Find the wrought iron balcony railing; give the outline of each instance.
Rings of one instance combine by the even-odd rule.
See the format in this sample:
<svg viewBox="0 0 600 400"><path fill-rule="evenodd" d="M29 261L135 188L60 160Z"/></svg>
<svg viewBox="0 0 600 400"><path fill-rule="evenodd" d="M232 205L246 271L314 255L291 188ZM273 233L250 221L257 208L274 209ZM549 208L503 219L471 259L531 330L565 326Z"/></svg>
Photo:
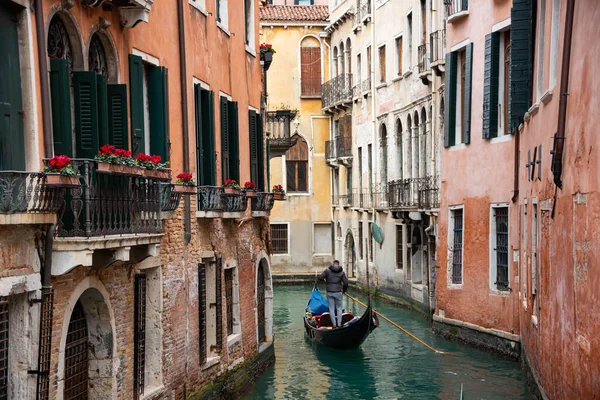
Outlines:
<svg viewBox="0 0 600 400"><path fill-rule="evenodd" d="M224 210L224 205L222 200L224 196L224 191L223 187L217 186L198 186L198 210L208 212L206 211L221 212Z"/></svg>
<svg viewBox="0 0 600 400"><path fill-rule="evenodd" d="M388 184L383 184L374 190L374 194L373 196L374 200L373 205L374 208L380 210L385 210L389 208L389 201Z"/></svg>
<svg viewBox="0 0 600 400"><path fill-rule="evenodd" d="M291 121L295 118L296 113L290 110L279 110L275 111L266 111L266 131L268 135L267 138L269 142L271 153L284 153L296 143L291 136Z"/></svg>
<svg viewBox="0 0 600 400"><path fill-rule="evenodd" d="M362 92L365 93L370 92L371 88L371 80L369 75L362 83Z"/></svg>
<svg viewBox="0 0 600 400"><path fill-rule="evenodd" d="M432 65L438 63L445 63L446 43L446 28L430 33L430 62Z"/></svg>
<svg viewBox="0 0 600 400"><path fill-rule="evenodd" d="M353 98L356 98L360 96L362 91L361 85L360 81L354 85L352 89L352 94Z"/></svg>
<svg viewBox="0 0 600 400"><path fill-rule="evenodd" d="M59 213L58 236L63 237L87 237L122 234L158 233L162 232L161 209L162 204L160 180L143 176L112 175L98 172L96 161L85 159L73 159L71 165L81 178L82 186L68 189L65 198L65 205Z"/></svg>
<svg viewBox="0 0 600 400"><path fill-rule="evenodd" d="M336 154L337 158L347 158L352 157L352 137L344 137L338 136L335 140Z"/></svg>
<svg viewBox="0 0 600 400"><path fill-rule="evenodd" d="M182 195L182 194L175 191L175 185L168 183L161 183L161 211L168 212L176 210L179 205Z"/></svg>
<svg viewBox="0 0 600 400"><path fill-rule="evenodd" d="M46 186L46 174L39 172L0 171L0 214L37 213L57 213L63 204L66 188Z"/></svg>
<svg viewBox="0 0 600 400"><path fill-rule="evenodd" d="M325 142L326 163L327 162L332 162L336 161L337 157L337 149L335 140L330 140Z"/></svg>
<svg viewBox="0 0 600 400"><path fill-rule="evenodd" d="M371 15L371 0L359 0L358 6L357 8L357 12L360 16L359 18L359 22L364 21L367 17Z"/></svg>
<svg viewBox="0 0 600 400"><path fill-rule="evenodd" d="M242 190L239 195L231 196L225 196L224 194L222 199L224 206L224 212L242 213L246 211L248 202L247 201L246 193Z"/></svg>
<svg viewBox="0 0 600 400"><path fill-rule="evenodd" d="M419 74L425 73L426 72L430 70L430 65L429 60L428 49L426 44L421 44L418 48L418 68Z"/></svg>
<svg viewBox="0 0 600 400"><path fill-rule="evenodd" d="M347 194L340 195L340 200L342 207L347 208L345 207L350 207L352 204L352 194L350 193L345 193Z"/></svg>
<svg viewBox="0 0 600 400"><path fill-rule="evenodd" d="M393 209L412 208L426 209L439 208L439 189L435 177L430 176L423 178L417 178L397 180L389 182L388 187L388 196L389 208Z"/></svg>
<svg viewBox="0 0 600 400"><path fill-rule="evenodd" d="M444 0L444 4L446 8L447 17L451 17L453 15L463 11L467 11L468 9L468 0Z"/></svg>
<svg viewBox="0 0 600 400"><path fill-rule="evenodd" d="M258 192L255 198L251 198L251 210L254 212L270 212L274 205L274 198L273 193L262 192Z"/></svg>
<svg viewBox="0 0 600 400"><path fill-rule="evenodd" d="M322 106L324 110L339 105L346 105L352 102L352 74L341 74L330 80L322 85Z"/></svg>

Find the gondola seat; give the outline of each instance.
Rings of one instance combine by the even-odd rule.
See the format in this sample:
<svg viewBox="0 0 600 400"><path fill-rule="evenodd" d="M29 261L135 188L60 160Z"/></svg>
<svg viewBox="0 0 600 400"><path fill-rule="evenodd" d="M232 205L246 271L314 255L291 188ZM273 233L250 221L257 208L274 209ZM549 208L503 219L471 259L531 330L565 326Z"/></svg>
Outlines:
<svg viewBox="0 0 600 400"><path fill-rule="evenodd" d="M330 313L328 312L322 313L324 314L314 316L315 319L317 323L317 327L320 328L332 327L333 325L332 320L331 322ZM354 317L352 313L346 312L342 314L342 325L343 325L350 321L354 319Z"/></svg>

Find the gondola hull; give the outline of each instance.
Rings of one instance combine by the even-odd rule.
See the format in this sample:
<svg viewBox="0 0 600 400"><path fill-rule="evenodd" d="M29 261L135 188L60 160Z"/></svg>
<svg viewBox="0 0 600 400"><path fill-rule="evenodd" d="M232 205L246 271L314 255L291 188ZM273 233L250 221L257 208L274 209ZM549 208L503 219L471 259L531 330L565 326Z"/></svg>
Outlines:
<svg viewBox="0 0 600 400"><path fill-rule="evenodd" d="M323 345L334 348L345 349L355 348L361 345L373 329L378 326L378 320L376 316L369 307L359 319L343 327L335 329L320 329L311 325L308 319L304 316L304 325L308 336L314 343Z"/></svg>

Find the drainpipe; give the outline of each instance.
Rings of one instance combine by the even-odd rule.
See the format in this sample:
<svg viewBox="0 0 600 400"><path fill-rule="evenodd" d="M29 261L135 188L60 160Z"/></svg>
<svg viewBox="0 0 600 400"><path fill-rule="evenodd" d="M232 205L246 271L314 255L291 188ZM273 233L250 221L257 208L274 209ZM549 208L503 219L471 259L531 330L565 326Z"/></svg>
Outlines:
<svg viewBox="0 0 600 400"><path fill-rule="evenodd" d="M43 137L44 143L44 158L51 158L53 155L53 141L51 129L50 112L50 104L48 72L45 32L42 0L36 0L34 5L35 11L36 35L38 55L38 64L40 79L41 92L42 114Z"/></svg>
<svg viewBox="0 0 600 400"><path fill-rule="evenodd" d="M183 149L183 158L184 170L188 173L190 169L189 144L188 104L187 95L187 74L186 55L184 15L183 1L178 1L178 24L179 44L180 60L179 58L180 68L180 80L181 92L182 114ZM184 230L185 228L184 239L187 245L191 239L191 219L190 215L191 209L189 196L184 196Z"/></svg>
<svg viewBox="0 0 600 400"><path fill-rule="evenodd" d="M371 77L372 115L372 161L375 166L375 172L377 173L378 169L378 163L376 137L376 107L375 72L375 62L377 51L375 39L375 30L376 26L375 22L376 8L375 0L371 0ZM375 211L374 196L372 196L373 200L371 201L372 223L372 229L375 225ZM375 245L374 247L372 256L373 260L374 278L375 276L376 256ZM369 196L373 189L372 184L369 190ZM377 174L376 175L371 183L376 182ZM378 288L378 284L374 282L377 290ZM370 171L368 172L371 174L374 172ZM367 265L369 261L367 258ZM371 234L371 239L372 237L372 231Z"/></svg>
<svg viewBox="0 0 600 400"><path fill-rule="evenodd" d="M428 259L426 263L427 277L428 287L429 307L430 311L435 309L432 307L433 303L432 299L435 297L435 293L432 289L430 262L432 255L430 251L432 250L429 245L430 241L429 236L434 236L435 234L434 230L435 222L435 217L431 215L428 217L430 218L429 225L424 231L426 235L425 237L427 241L426 244ZM435 264L434 262L433 268L435 268Z"/></svg>
<svg viewBox="0 0 600 400"><path fill-rule="evenodd" d="M519 160L520 138L520 134L519 129L517 126L514 130L515 139L514 142L514 183L513 195L511 200L514 204L518 200L519 194Z"/></svg>

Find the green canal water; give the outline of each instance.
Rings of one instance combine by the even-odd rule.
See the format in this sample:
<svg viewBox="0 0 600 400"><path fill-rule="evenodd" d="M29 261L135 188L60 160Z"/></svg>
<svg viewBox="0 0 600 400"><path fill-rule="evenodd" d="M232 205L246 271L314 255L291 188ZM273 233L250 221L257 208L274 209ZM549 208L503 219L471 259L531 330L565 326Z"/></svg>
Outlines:
<svg viewBox="0 0 600 400"><path fill-rule="evenodd" d="M436 354L380 318L380 326L372 332L360 348L352 350L336 350L313 345L305 335L302 317L312 286L274 286L274 308L275 364L262 375L244 399L459 399L462 384L464 400L483 399L531 399L518 363L454 342L437 337L432 333L430 321L413 312L381 302L374 301L376 309L435 348L455 353L451 355ZM344 308L359 315L365 310L345 297ZM365 299L351 290L350 294Z"/></svg>

